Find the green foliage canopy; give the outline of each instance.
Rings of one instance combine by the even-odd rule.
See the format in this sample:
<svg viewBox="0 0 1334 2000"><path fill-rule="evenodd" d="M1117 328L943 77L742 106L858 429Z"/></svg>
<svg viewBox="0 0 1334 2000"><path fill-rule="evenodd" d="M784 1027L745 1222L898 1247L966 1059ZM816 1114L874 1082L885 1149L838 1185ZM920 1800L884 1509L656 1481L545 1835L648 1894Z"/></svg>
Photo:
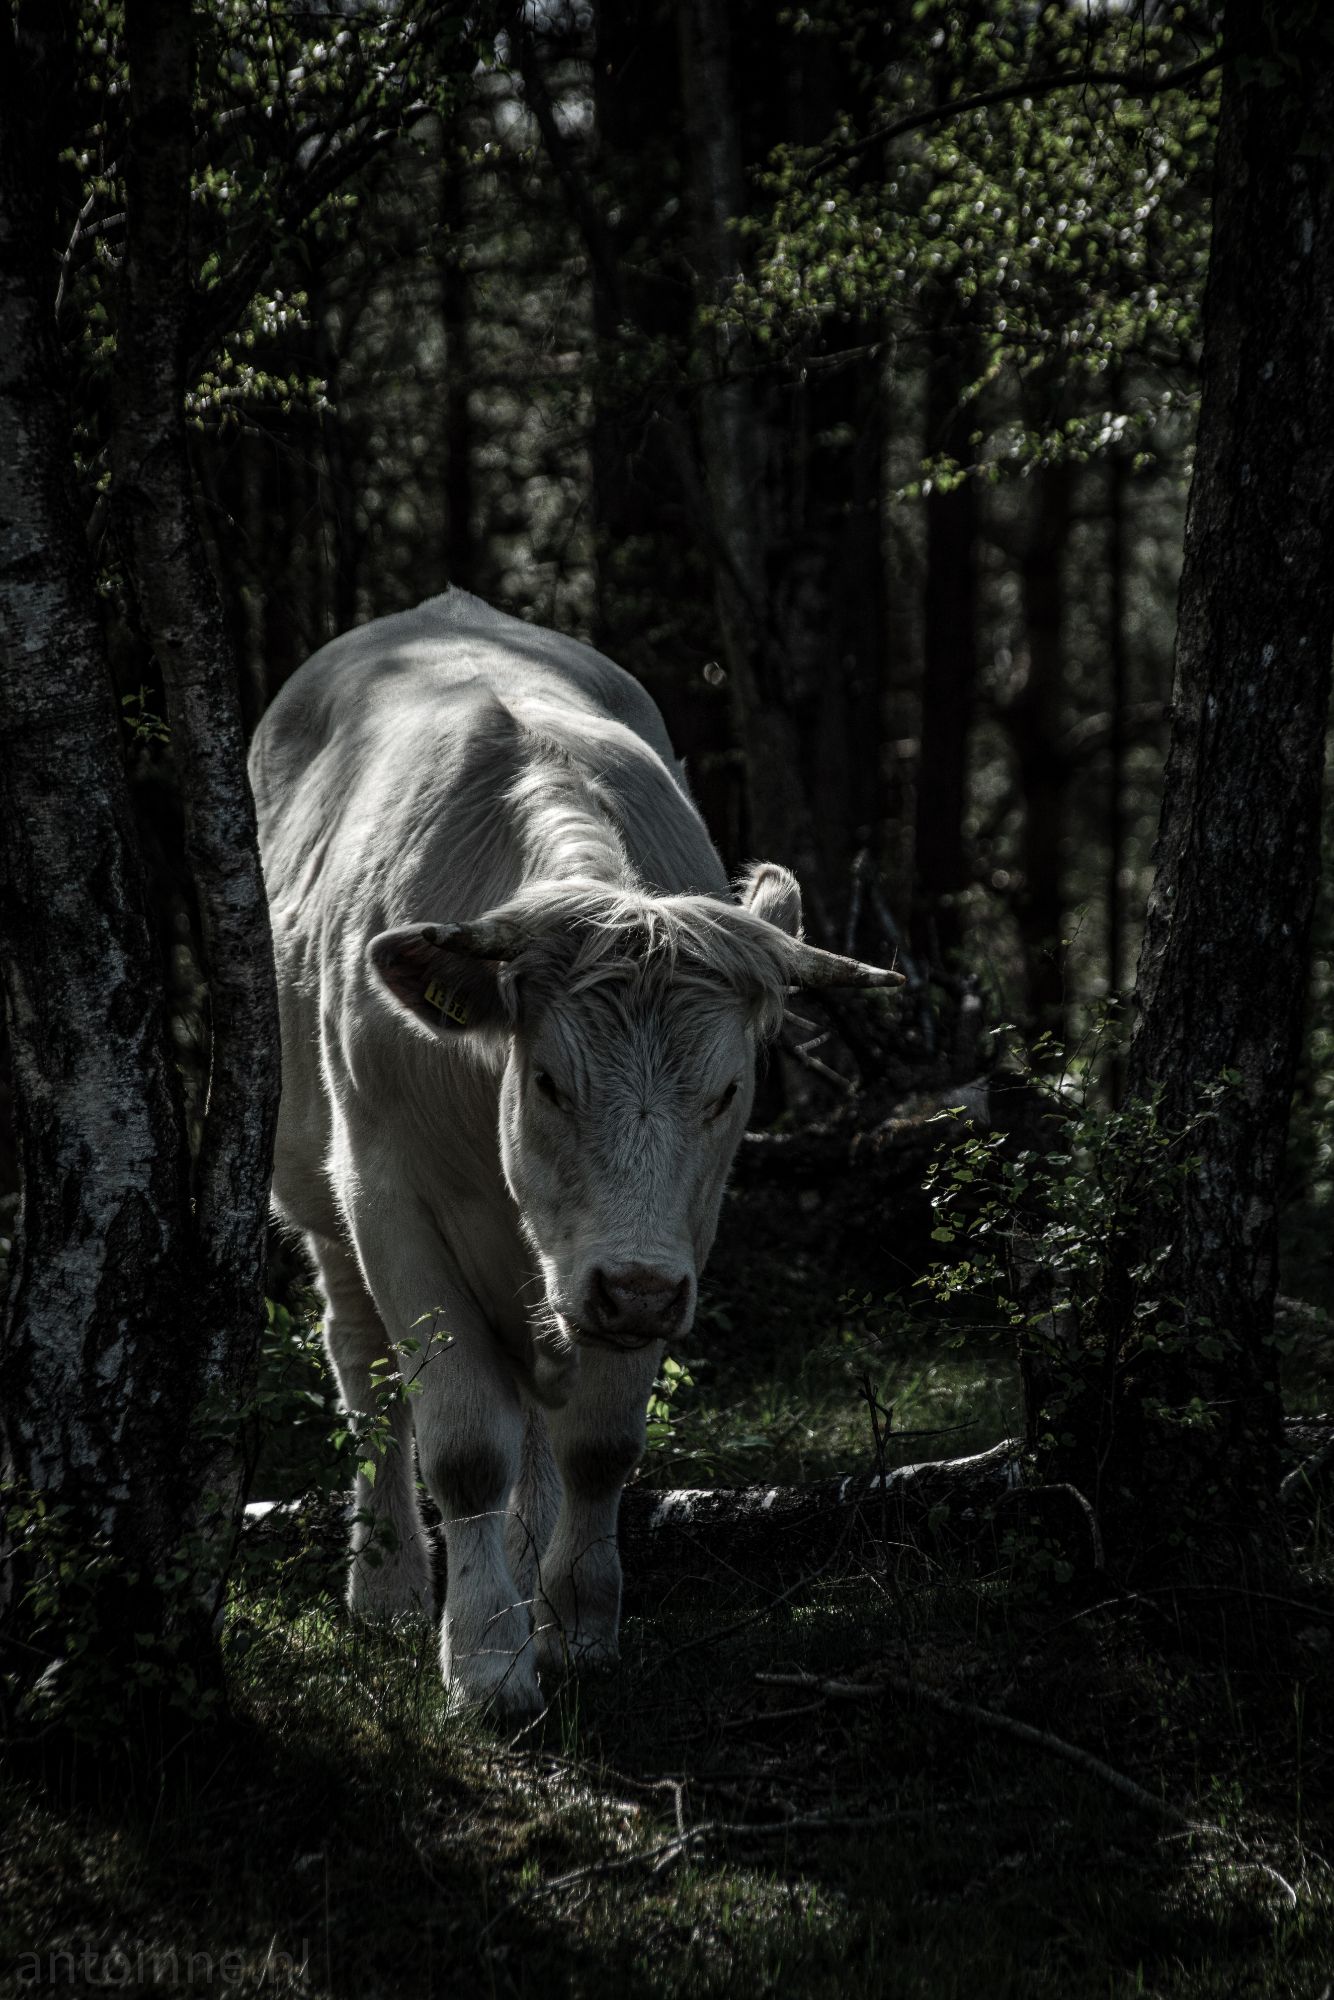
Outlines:
<svg viewBox="0 0 1334 2000"><path fill-rule="evenodd" d="M197 422L218 422L258 403L281 408L322 394L317 378L265 360L265 355L292 353L291 335L306 329L307 294L277 274L312 268L342 241L359 201L358 178L395 142L451 120L492 37L483 14L465 17L441 0L341 11L254 7L245 0L196 5L196 153L191 212L195 269L190 330L190 411ZM82 0L70 101L65 109L59 210L60 276L56 309L74 373L81 446L90 465L101 460L110 400L125 214L124 163L130 117L123 0Z"/></svg>
<svg viewBox="0 0 1334 2000"><path fill-rule="evenodd" d="M913 357L943 326L969 346L972 401L996 384L1009 389L975 439L990 474L1058 454L1084 458L1132 436L1148 449L1154 429L1192 400L1209 232L1207 191L1217 107L1218 53L1193 41L1185 9L1093 12L1053 3L1036 12L1010 0L980 13L957 0L918 0L907 23L848 22L843 46L865 110L841 118L820 147L778 147L758 182L764 205L741 224L747 268L725 310L755 341L796 365L839 345L841 331L854 322ZM947 459L924 470L947 485L959 472ZM812 35L830 30L801 15L793 32Z"/></svg>

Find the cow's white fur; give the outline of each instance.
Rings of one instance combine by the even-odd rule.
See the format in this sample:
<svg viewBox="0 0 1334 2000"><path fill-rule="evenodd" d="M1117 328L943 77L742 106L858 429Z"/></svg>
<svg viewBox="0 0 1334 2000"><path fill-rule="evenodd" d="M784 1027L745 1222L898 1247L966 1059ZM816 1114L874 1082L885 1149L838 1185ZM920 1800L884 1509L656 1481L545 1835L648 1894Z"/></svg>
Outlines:
<svg viewBox="0 0 1334 2000"><path fill-rule="evenodd" d="M800 943L800 895L785 869L753 868L734 895L687 791L654 705L628 676L579 643L524 625L455 590L327 645L290 681L264 719L251 757L282 992L284 1082L274 1186L279 1212L306 1235L326 1301L327 1345L349 1410L369 1410L374 1363L410 1337L422 1344L401 1363L415 1393L394 1405L373 1483L360 1480L348 1599L375 1618L431 1610L429 1558L414 1491L412 1449L444 1517L448 1573L441 1642L444 1676L458 1697L521 1715L540 1705L538 1667L615 1657L621 1578L614 1537L620 1493L644 1446L645 1410L661 1350L653 1320L635 1326L643 1344L609 1348L582 1322L595 1273L644 1266L681 1286L684 1326L713 1236L725 1178L751 1102L756 1042L778 1026L785 987L808 979L888 980Z"/></svg>

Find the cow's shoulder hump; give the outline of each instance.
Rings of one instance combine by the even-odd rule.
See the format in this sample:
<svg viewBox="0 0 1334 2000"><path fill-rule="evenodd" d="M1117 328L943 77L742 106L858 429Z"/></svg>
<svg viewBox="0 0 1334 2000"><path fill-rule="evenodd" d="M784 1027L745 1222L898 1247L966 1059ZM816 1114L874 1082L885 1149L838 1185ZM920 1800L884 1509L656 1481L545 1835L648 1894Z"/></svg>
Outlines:
<svg viewBox="0 0 1334 2000"><path fill-rule="evenodd" d="M263 718L251 758L256 789L280 787L341 732L359 738L415 721L428 736L433 726L446 727L476 703L498 702L507 707L533 701L610 718L627 726L668 763L674 756L657 705L635 679L584 642L504 614L469 593L452 589L409 610L356 627L320 648L287 682Z"/></svg>

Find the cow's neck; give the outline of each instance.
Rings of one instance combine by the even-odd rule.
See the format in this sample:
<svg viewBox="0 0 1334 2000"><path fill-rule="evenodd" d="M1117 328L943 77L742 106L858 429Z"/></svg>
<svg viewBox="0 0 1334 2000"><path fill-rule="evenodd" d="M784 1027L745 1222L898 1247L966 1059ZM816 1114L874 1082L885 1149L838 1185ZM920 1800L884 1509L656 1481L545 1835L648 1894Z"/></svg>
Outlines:
<svg viewBox="0 0 1334 2000"><path fill-rule="evenodd" d="M619 829L597 787L562 760L544 760L518 778L510 797L520 813L523 827L523 873L528 880L567 881L577 879L605 882L610 886L632 886L636 876Z"/></svg>

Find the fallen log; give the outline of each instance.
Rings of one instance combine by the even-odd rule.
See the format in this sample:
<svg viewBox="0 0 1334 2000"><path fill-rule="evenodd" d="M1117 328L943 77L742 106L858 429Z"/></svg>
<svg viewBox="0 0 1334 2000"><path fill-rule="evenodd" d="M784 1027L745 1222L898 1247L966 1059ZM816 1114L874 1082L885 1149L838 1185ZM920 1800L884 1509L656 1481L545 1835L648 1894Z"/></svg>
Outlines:
<svg viewBox="0 0 1334 2000"><path fill-rule="evenodd" d="M861 1473L791 1486L659 1490L632 1485L622 1497L618 1539L630 1593L648 1598L679 1585L738 1583L785 1584L807 1573L826 1573L883 1557L886 1546L909 1545L942 1554L975 1545L995 1509L1023 1495L1015 1445L1003 1442L981 1453L957 1459L923 1462L878 1474ZM311 1501L260 1501L246 1506L247 1530L293 1545L299 1539L336 1557L343 1547L349 1496L334 1494Z"/></svg>
<svg viewBox="0 0 1334 2000"><path fill-rule="evenodd" d="M783 1590L803 1580L865 1567L881 1570L902 1550L912 1551L929 1564L993 1570L1006 1564L1015 1537L1041 1537L1075 1570L1091 1576L1103 1568L1099 1527L1087 1500L1072 1487L1025 1484L1015 1443L1004 1441L972 1455L790 1486L668 1490L632 1485L623 1497L618 1538L625 1572L627 1610L642 1607L685 1588ZM248 1532L287 1548L312 1547L336 1564L345 1544L348 1497L333 1494L316 1501L257 1501L246 1508ZM1333 1413L1289 1419L1285 1429L1289 1453L1297 1465L1325 1458L1334 1443ZM1297 1483L1288 1489L1296 1507L1302 1499Z"/></svg>
<svg viewBox="0 0 1334 2000"><path fill-rule="evenodd" d="M789 1486L667 1491L632 1486L623 1497L618 1538L625 1573L628 1606L692 1584L782 1587L803 1576L826 1575L869 1564L881 1567L894 1549L909 1547L940 1559L989 1541L997 1509L1005 1509L1022 1491L1016 1446L1007 1441L972 1456Z"/></svg>

